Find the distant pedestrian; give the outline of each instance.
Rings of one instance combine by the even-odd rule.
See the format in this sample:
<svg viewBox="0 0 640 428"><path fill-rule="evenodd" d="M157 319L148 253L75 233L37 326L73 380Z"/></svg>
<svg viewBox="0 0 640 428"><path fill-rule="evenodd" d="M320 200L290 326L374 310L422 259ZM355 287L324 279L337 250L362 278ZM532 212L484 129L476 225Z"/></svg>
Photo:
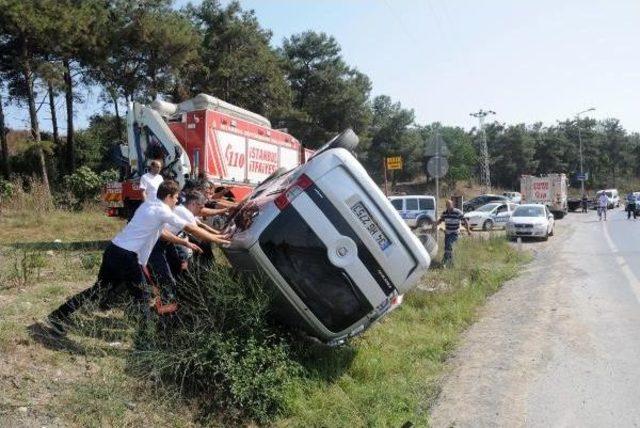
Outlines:
<svg viewBox="0 0 640 428"><path fill-rule="evenodd" d="M636 208L637 200L636 196L633 192L629 192L626 197L626 201L627 219L630 219L632 214L633 214L634 221L636 218Z"/></svg>
<svg viewBox="0 0 640 428"><path fill-rule="evenodd" d="M604 191L599 194L597 199L598 209L598 214L599 220L603 220L603 218L605 222L607 219L607 211L609 203L608 197L607 196L605 192Z"/></svg>
<svg viewBox="0 0 640 428"><path fill-rule="evenodd" d="M157 192L160 185L164 180L160 172L162 168L162 162L159 160L152 160L149 165L149 172L145 173L141 178L139 187L143 192L143 201L153 201L157 200Z"/></svg>
<svg viewBox="0 0 640 428"><path fill-rule="evenodd" d="M462 211L454 207L452 200L446 200L446 209L442 214L436 224L436 227L444 222L445 224L445 244L443 262L444 265L450 265L453 260L453 246L459 236L459 230L462 223L470 236L471 232L467 221Z"/></svg>
<svg viewBox="0 0 640 428"><path fill-rule="evenodd" d="M587 213L588 211L588 196L585 192L582 196L582 213Z"/></svg>

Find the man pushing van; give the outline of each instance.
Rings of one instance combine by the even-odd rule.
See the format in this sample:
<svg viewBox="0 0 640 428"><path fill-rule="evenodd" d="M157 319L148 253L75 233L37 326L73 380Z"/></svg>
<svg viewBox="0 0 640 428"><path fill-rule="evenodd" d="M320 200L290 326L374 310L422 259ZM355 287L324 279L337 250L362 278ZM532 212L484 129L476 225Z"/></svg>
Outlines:
<svg viewBox="0 0 640 428"><path fill-rule="evenodd" d="M150 299L147 291L144 270L152 250L160 236L170 242L188 247L198 252L199 248L184 238L180 238L165 229L168 224L178 230L183 230L204 241L225 244L229 243L225 236L210 233L194 224L189 223L177 215L173 211L178 199L179 188L177 183L169 180L160 184L157 191L157 200L148 200L140 206L131 220L125 227L111 242L104 251L102 263L96 283L91 287L73 296L48 316L48 320L58 333L64 334L64 323L70 315L86 303L100 300L106 297L111 298L121 285L125 286L124 291L132 296L144 311ZM102 300L101 304L108 303Z"/></svg>

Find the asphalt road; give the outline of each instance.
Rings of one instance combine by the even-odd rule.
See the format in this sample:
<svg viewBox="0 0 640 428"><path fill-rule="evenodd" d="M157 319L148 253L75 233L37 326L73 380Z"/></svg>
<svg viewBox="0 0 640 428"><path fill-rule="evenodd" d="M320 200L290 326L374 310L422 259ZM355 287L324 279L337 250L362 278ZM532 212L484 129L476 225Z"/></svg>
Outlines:
<svg viewBox="0 0 640 428"><path fill-rule="evenodd" d="M594 211L584 214L572 214L556 223L556 235L547 242L532 242L523 245L536 253L534 260L520 277L506 285L489 300L478 321L466 332L452 361L450 374L444 380L439 400L432 408L432 427L631 427L640 426L640 221L626 220L626 213L621 210L611 210L607 222L599 222Z"/></svg>

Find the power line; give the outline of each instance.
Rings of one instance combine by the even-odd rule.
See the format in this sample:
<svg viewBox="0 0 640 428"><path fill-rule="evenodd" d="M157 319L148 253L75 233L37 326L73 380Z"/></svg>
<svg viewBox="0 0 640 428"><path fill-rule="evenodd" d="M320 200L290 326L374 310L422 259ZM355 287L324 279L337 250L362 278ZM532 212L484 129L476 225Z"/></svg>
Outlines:
<svg viewBox="0 0 640 428"><path fill-rule="evenodd" d="M478 112L470 113L470 116L476 117L478 119L482 136L482 155L481 178L481 182L485 193L490 192L491 188L490 162L486 135L484 128L484 119L489 115L495 115L496 113L491 110L484 110L480 109Z"/></svg>

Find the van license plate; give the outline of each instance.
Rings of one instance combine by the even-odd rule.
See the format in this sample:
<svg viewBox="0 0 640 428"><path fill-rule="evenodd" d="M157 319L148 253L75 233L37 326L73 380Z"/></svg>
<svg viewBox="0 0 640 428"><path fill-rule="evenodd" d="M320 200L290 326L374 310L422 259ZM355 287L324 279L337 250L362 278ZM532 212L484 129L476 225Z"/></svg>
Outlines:
<svg viewBox="0 0 640 428"><path fill-rule="evenodd" d="M387 236L382 232L378 224L373 219L368 211L362 202L359 202L351 207L352 211L360 221L382 250L384 250L390 246L391 242Z"/></svg>

